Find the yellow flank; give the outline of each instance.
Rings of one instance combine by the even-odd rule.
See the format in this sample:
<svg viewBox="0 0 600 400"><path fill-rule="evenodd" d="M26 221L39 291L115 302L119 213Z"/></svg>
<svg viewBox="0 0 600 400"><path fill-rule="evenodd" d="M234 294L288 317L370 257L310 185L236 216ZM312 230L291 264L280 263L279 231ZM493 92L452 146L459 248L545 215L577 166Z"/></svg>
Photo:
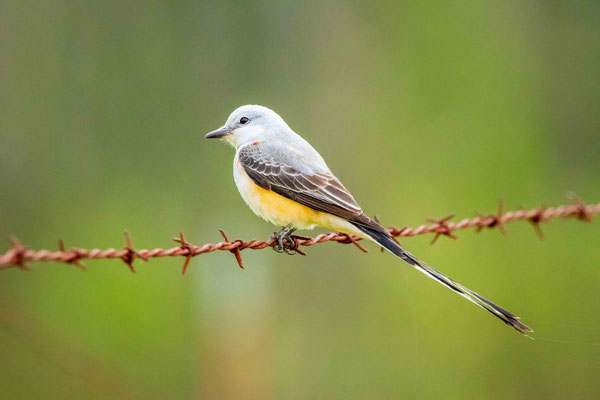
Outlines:
<svg viewBox="0 0 600 400"><path fill-rule="evenodd" d="M362 237L362 233L347 221L331 214L318 211L291 200L272 191L266 190L255 184L245 171L238 161L234 167L234 179L242 197L254 213L266 220L276 225L283 226L290 224L294 227L300 229L312 229L316 226L320 226L329 229L346 233L358 235Z"/></svg>

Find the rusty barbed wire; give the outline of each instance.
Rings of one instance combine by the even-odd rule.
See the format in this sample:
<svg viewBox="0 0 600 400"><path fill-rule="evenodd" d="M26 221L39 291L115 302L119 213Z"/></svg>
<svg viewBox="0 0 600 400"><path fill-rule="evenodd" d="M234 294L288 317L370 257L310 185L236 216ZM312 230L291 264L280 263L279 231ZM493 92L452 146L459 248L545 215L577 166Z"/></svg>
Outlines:
<svg viewBox="0 0 600 400"><path fill-rule="evenodd" d="M180 246L167 249L162 248L134 250L129 234L125 232L126 246L120 250L113 248L103 250L75 248L65 250L63 241L59 240L59 251L26 249L16 237L12 239L12 248L0 256L0 269L18 268L29 270L27 263L52 261L75 265L79 268L86 269L81 260L104 259L120 259L135 273L133 263L135 259L147 260L151 258L184 256L185 260L182 273L186 272L191 258L203 254L218 251L228 251L234 254L240 268L244 268L240 251L248 249L257 250L276 246L276 240L272 238L266 241L253 240L247 241L240 239L229 241L224 231L219 230L225 241L216 243L208 243L201 246L196 246L186 242L182 232L175 240ZM544 238L540 224L554 218L574 218L591 223L594 216L600 212L600 203L584 205L578 198L572 196L574 204L548 208L543 207L526 210L522 209L503 213L501 201L496 214L486 215L477 214L475 218L465 218L457 222L448 221L454 217L453 215L437 220L429 218L430 225L421 225L415 228L388 228L388 232L394 237L409 237L431 233L435 235L432 244L441 236L445 236L456 239L452 232L463 229L476 228L478 232L486 228L499 228L504 234L504 224L516 221L530 221L539 237ZM298 247L303 246L307 247L330 241L344 244L352 244L362 251L367 252L360 244L361 238L341 233L332 232L318 235L313 238L292 235L293 243L287 243L302 256L306 254Z"/></svg>

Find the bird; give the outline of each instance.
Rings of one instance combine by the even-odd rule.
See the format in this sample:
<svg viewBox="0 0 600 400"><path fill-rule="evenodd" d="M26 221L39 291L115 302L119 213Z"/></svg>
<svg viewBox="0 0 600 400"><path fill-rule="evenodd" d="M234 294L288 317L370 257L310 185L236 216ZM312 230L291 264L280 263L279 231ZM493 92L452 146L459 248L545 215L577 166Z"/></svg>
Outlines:
<svg viewBox="0 0 600 400"><path fill-rule="evenodd" d="M205 135L208 139L221 139L236 149L233 164L234 181L242 198L253 212L267 221L284 228L272 235L276 242L275 251L293 254L292 235L297 229L312 229L318 226L370 240L446 287L487 311L524 335L534 330L521 322L519 317L451 279L405 250L379 222L365 215L353 196L331 171L320 154L303 138L292 130L288 125L275 111L261 105L244 105L233 111L222 127Z"/></svg>

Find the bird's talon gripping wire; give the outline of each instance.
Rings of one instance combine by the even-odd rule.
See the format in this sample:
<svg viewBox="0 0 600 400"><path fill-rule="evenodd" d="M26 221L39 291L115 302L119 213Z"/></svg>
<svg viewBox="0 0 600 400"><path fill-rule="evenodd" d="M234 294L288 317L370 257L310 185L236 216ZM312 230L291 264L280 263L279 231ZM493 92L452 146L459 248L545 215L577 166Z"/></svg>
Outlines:
<svg viewBox="0 0 600 400"><path fill-rule="evenodd" d="M291 237L293 232L296 230L290 226L287 226L278 232L274 232L271 238L275 239L277 243L273 248L276 252L281 253L285 253L289 255L294 255L297 246L295 241Z"/></svg>

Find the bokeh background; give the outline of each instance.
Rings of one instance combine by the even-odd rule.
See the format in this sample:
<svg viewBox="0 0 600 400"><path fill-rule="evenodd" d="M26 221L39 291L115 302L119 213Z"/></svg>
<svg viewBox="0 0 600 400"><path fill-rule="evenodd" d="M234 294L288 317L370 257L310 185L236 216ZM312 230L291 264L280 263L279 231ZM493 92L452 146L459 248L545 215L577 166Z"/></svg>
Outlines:
<svg viewBox="0 0 600 400"><path fill-rule="evenodd" d="M317 148L369 215L377 215L385 225L416 226L429 218L493 213L500 198L508 209L563 204L570 190L591 203L600 199L600 3L596 1L317 2L79 1L0 1L0 236L7 251L12 233L32 248L55 248L58 237L77 247L123 247L123 231L128 229L137 248L170 247L181 229L194 244L220 241L219 227L232 237L267 238L275 228L254 216L241 201L232 180L232 149L218 142L203 140L203 134L220 126L235 107L252 102L272 107ZM404 239L405 246L430 264L514 312L535 329L534 341L523 337L468 302L371 245L369 254L331 243L309 248L307 257L290 257L266 250L243 253L247 270L239 270L231 254L219 252L196 257L185 276L181 276L182 259L137 260L135 276L120 261L90 261L87 273L59 264L38 264L30 274L16 269L0 273L0 398L127 399L487 398L596 398L600 392L600 223L557 220L543 227L547 237L541 242L528 223L509 225L506 233L461 231L459 240L442 239L430 247L431 236Z"/></svg>

